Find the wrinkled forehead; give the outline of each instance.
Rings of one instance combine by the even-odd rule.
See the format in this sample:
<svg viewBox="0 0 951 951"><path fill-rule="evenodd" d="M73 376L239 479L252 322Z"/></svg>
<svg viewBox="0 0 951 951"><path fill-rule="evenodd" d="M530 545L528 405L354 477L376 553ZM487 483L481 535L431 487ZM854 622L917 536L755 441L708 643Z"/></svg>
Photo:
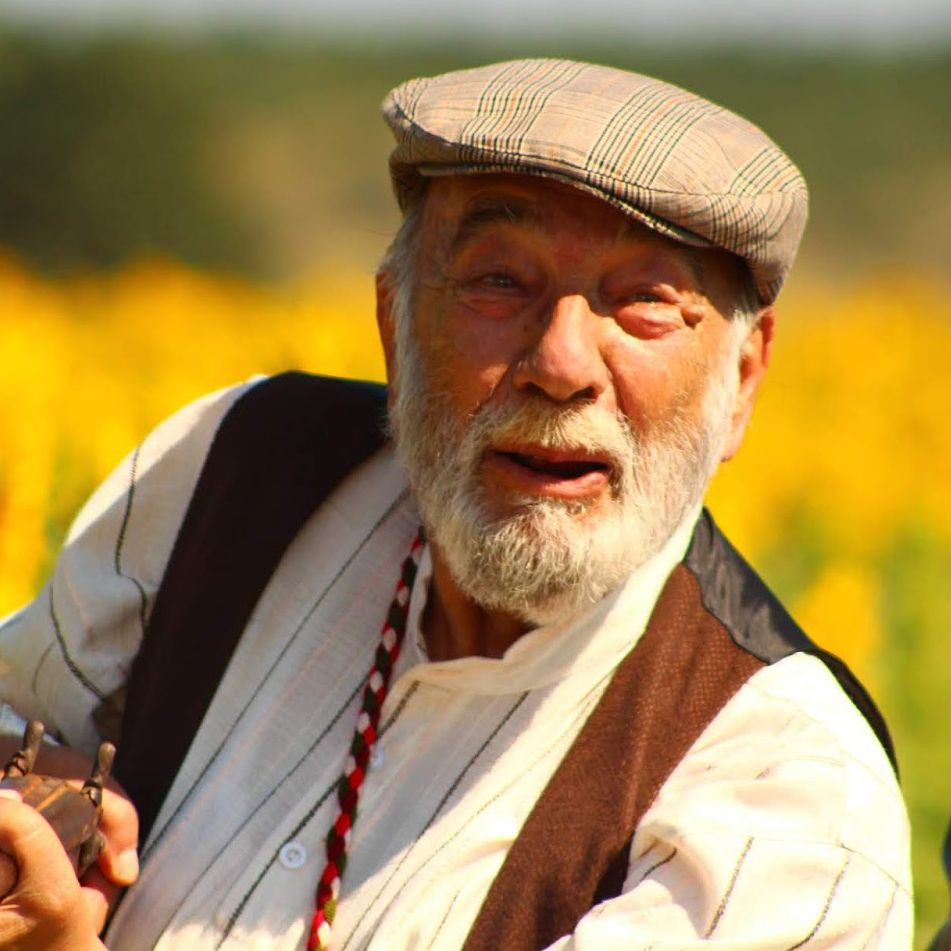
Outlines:
<svg viewBox="0 0 951 951"><path fill-rule="evenodd" d="M445 176L431 180L420 199L421 237L425 257L443 262L460 253L479 237L513 233L571 242L582 253L621 247L645 257L674 259L688 271L697 287L703 288L714 274L722 272L735 287L730 293L738 296L749 283L749 274L741 258L716 248L698 248L675 240L652 229L606 201L576 186L530 175L490 173L479 175Z"/></svg>
<svg viewBox="0 0 951 951"><path fill-rule="evenodd" d="M599 197L575 186L529 175L505 173L487 173L479 175L447 176L432 180L421 198L423 227L454 246L463 243L471 236L486 230L508 227L541 234L552 233L559 229L569 228L588 241L604 236L613 241L629 240L655 244L676 251L693 249L656 232Z"/></svg>

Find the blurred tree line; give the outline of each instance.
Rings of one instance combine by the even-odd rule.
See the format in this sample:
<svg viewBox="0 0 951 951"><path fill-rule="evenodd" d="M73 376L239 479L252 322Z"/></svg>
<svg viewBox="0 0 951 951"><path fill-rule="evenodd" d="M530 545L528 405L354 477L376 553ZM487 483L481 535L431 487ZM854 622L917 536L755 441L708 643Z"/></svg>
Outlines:
<svg viewBox="0 0 951 951"><path fill-rule="evenodd" d="M760 123L800 163L812 188L814 211L803 254L811 266L831 272L880 265L946 267L951 226L951 125L947 94L951 86L951 49L888 54L837 50L810 51L546 45L376 45L245 35L77 38L0 31L0 244L15 249L27 263L51 274L113 266L129 257L158 250L202 267L225 268L273 278L298 274L319 262L344 258L372 264L396 223L384 162L390 139L377 111L386 89L406 78L518 55L567 55L637 69L699 91Z"/></svg>

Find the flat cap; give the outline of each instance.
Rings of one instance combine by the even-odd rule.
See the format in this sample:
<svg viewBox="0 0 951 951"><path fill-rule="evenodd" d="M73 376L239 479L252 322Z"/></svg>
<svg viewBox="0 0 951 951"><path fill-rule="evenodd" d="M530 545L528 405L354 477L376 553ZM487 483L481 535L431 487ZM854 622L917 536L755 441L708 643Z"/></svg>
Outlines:
<svg viewBox="0 0 951 951"><path fill-rule="evenodd" d="M389 161L393 187L404 211L413 201L425 177L502 171L550 177L593 193L657 231L690 245L722 247L746 260L762 303L773 302L794 259L807 217L808 196L805 181L794 164L762 130L741 117L694 94L650 77L604 66L554 59L525 59L411 80L388 93L382 111L397 140Z"/></svg>

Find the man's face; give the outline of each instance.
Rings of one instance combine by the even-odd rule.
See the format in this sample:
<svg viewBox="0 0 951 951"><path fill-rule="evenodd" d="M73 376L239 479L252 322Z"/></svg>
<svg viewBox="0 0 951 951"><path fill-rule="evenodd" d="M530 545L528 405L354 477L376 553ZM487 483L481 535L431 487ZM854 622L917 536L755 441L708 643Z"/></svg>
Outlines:
<svg viewBox="0 0 951 951"><path fill-rule="evenodd" d="M745 420L744 338L727 318L739 289L738 265L727 254L691 249L652 232L599 199L560 183L520 176L486 175L439 178L431 184L423 212L410 314L401 315L401 346L387 346L394 386L393 427L432 538L460 586L476 600L536 622L549 621L601 597L632 569L654 554L699 498L717 461L735 448ZM384 341L392 337L384 314Z"/></svg>

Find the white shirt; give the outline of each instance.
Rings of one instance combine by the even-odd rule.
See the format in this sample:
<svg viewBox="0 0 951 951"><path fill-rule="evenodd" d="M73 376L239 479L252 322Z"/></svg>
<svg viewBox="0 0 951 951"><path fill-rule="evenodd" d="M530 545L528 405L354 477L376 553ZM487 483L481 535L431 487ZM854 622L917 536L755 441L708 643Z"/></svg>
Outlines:
<svg viewBox="0 0 951 951"><path fill-rule="evenodd" d="M142 876L121 905L106 940L115 949L299 948L303 946L323 857L323 839L337 809L333 793L352 737L359 696L418 516L401 471L390 451L383 451L350 476L297 536L262 597L143 850ZM591 949L859 947L897 949L911 946L911 916L907 821L890 765L864 721L819 660L795 654L756 673L723 709L673 772L637 829L623 895L593 909L556 947ZM459 948L523 822L620 661L641 634L663 583L689 543L692 518L656 557L613 594L572 623L527 633L499 660L476 657L429 663L419 625L432 570L425 555L412 595L407 636L382 713L379 750L365 782L334 930L334 949ZM211 395L161 425L100 489L76 521L51 583L32 606L0 625L0 692L20 712L54 725L69 743L91 750L99 739L90 716L98 702L122 684L216 425L243 387Z"/></svg>

